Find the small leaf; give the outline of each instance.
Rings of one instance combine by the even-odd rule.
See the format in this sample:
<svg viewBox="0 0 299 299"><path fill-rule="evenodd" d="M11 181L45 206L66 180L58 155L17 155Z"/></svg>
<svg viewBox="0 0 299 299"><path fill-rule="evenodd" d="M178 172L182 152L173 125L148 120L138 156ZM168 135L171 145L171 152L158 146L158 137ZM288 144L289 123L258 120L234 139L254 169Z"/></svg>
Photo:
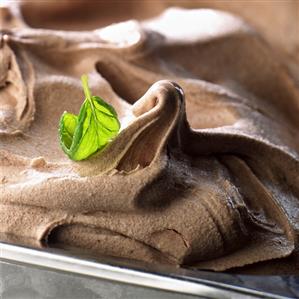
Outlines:
<svg viewBox="0 0 299 299"><path fill-rule="evenodd" d="M93 154L102 150L118 133L120 128L120 124L116 112L112 106L111 106L98 96L92 96L88 86L88 78L84 74L81 78L84 91L86 97L82 105L78 116L67 112L64 112L60 120L59 130L60 138L60 143L63 150L69 157L70 159L78 161L87 158Z"/></svg>

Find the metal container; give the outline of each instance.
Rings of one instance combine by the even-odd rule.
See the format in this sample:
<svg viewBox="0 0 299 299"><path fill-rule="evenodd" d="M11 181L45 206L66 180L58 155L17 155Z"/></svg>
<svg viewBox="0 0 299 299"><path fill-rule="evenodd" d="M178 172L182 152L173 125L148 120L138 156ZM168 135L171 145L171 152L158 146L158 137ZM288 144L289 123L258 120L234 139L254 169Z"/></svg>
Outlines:
<svg viewBox="0 0 299 299"><path fill-rule="evenodd" d="M172 298L176 299L181 298L274 298L299 298L299 277L291 276L275 276L237 275L204 271L197 271L174 267L151 265L116 258L100 257L91 256L86 252L75 249L45 248L38 249L20 244L13 244L2 241L0 245L0 299L48 298L63 299L70 298L74 299L105 298Z"/></svg>

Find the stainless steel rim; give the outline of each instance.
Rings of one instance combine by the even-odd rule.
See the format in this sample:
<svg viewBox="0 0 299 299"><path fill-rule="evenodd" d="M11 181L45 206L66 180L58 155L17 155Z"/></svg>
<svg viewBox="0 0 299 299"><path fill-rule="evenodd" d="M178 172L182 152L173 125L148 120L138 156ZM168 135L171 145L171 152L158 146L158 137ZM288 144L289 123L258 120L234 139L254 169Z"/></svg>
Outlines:
<svg viewBox="0 0 299 299"><path fill-rule="evenodd" d="M103 279L144 287L154 288L156 289L191 295L202 296L206 298L262 298L288 298L281 296L262 292L215 282L207 281L203 280L194 282L183 279L174 278L121 267L114 266L102 263L65 254L59 254L48 251L21 247L4 243L0 243L0 258L3 260L23 263L46 268L74 273L88 276Z"/></svg>

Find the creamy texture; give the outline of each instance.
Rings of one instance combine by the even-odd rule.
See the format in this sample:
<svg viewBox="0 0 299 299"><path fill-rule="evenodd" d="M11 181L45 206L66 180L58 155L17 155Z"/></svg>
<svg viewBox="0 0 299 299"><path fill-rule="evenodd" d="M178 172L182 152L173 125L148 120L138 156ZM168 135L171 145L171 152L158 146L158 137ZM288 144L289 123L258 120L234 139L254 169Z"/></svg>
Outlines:
<svg viewBox="0 0 299 299"><path fill-rule="evenodd" d="M105 26L130 19L144 20L160 14L168 7L172 6L188 8L210 8L222 10L232 13L243 18L249 22L269 41L278 49L286 53L299 62L299 37L298 33L299 21L299 2L295 0L270 0L248 1L195 0L165 0L121 1L113 0L107 1L65 0L58 1L23 1L21 9L25 20L31 26L37 28L41 28L73 30L89 30Z"/></svg>
<svg viewBox="0 0 299 299"><path fill-rule="evenodd" d="M213 10L190 10L170 9L158 18L141 23L130 21L91 31L79 32L27 28L20 18L3 8L0 16L10 15L2 20L0 58L0 231L9 235L23 237L48 244L55 243L86 248L93 252L151 262L193 266L202 269L221 271L269 260L288 258L296 260L299 224L299 166L298 161L299 91L295 81L286 69L283 59L277 56L256 32L241 20L229 14ZM72 163L59 147L57 128L59 119L64 110L77 114L83 99L79 78L83 73L89 74L92 94L99 95L115 107L122 125L121 133L100 153L85 161ZM183 20L185 26L180 26L177 20ZM290 271L297 272L295 264Z"/></svg>

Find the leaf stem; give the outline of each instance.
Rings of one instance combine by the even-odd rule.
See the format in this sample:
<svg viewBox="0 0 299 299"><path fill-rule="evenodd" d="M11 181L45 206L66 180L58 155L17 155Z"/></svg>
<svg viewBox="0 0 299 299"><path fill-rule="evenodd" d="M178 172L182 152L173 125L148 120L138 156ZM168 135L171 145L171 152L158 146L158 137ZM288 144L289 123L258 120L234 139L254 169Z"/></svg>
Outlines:
<svg viewBox="0 0 299 299"><path fill-rule="evenodd" d="M85 96L90 105L93 115L95 119L98 122L99 126L100 124L97 119L97 117L91 95L91 92L88 85L88 76L85 74L84 73L81 77L81 80Z"/></svg>
<svg viewBox="0 0 299 299"><path fill-rule="evenodd" d="M91 101L91 94L88 84L88 76L85 74L81 76L82 88L83 86L84 93L86 98L90 101Z"/></svg>

